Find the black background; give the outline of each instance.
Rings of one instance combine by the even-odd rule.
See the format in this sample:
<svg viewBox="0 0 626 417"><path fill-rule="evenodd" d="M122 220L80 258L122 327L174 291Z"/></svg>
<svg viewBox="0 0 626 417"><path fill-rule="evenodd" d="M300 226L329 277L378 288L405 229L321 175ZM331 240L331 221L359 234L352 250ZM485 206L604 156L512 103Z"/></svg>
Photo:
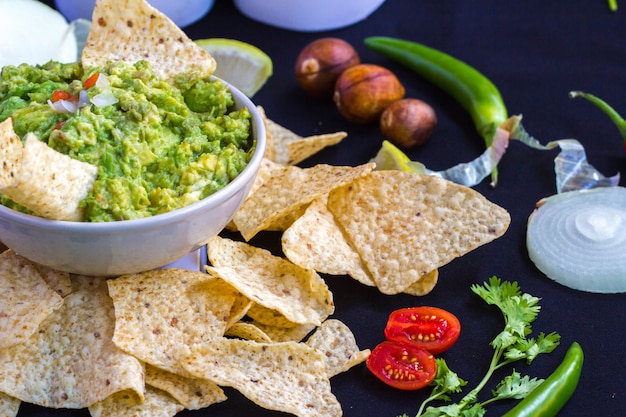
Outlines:
<svg viewBox="0 0 626 417"><path fill-rule="evenodd" d="M427 0L387 0L376 12L363 21L344 29L314 33L300 33L267 26L243 17L229 0L219 0L206 17L185 29L192 39L222 37L239 39L256 45L273 58L274 74L253 100L264 107L270 118L304 136L343 130L349 134L345 141L303 162L301 166L323 163L357 165L368 161L378 151L382 139L376 127L347 124L338 114L333 103L311 99L298 88L293 73L295 59L306 43L323 36L338 36L354 44L364 62L381 64L393 70L406 87L407 95L428 101L436 110L440 124L427 145L410 152L410 156L436 171L477 157L484 149L468 115L451 99L404 68L365 48L362 41L366 36L383 35L416 40L452 54L478 68L499 87L511 114L523 114L525 128L541 142L574 137L584 144L590 162L605 175L626 174L626 158L619 133L607 117L585 100L567 98L570 90L583 90L600 96L626 115L626 1L617 13L610 12L605 0L567 1L526 0L522 2ZM326 277L336 302L336 316L351 327L361 348L372 348L383 339L383 330L388 314L396 308L418 305L433 305L450 310L460 318L463 328L458 344L442 355L452 368L473 387L486 371L492 352L489 343L503 327L501 316L470 291L471 284L482 283L494 275L506 280L518 281L523 291L541 298L542 312L533 326L535 333L557 331L562 337L562 344L551 355L542 355L529 367L519 363L516 368L537 377L545 377L558 365L571 341L579 341L585 352L585 364L577 391L559 415L567 417L598 416L623 416L626 409L625 294L605 295L573 291L550 280L536 270L525 252L526 220L539 199L555 193L553 159L558 151L535 151L513 142L500 165L500 184L492 189L486 180L474 188L511 212L512 222L507 234L440 269L440 281L432 293L420 298L403 295L385 296L346 277ZM363 365L332 378L332 388L348 417L414 415L427 392L400 392L378 382ZM230 400L201 411L181 413L185 416L275 416L283 414L262 409L232 390L226 390ZM24 404L19 416L88 416L88 411L55 411ZM277 235L261 233L251 243L276 249ZM499 416L512 406L513 402L491 405L486 415Z"/></svg>

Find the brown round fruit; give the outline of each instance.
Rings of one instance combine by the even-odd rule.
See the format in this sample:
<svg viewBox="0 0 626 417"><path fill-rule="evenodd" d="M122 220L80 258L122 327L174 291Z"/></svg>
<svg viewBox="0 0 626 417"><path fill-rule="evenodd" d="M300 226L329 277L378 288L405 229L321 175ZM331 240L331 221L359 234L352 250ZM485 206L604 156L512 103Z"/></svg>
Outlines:
<svg viewBox="0 0 626 417"><path fill-rule="evenodd" d="M360 64L349 68L340 75L335 85L333 99L341 115L349 121L363 124L377 122L384 109L394 102L402 98L405 93L405 88L391 71L381 66L370 64Z"/></svg>
<svg viewBox="0 0 626 417"><path fill-rule="evenodd" d="M300 86L309 94L315 97L329 99L332 97L335 83L340 74L346 69L360 63L360 59L355 49L347 42L338 38L321 38L310 43L301 51L296 61L295 70L295 75Z"/></svg>
<svg viewBox="0 0 626 417"><path fill-rule="evenodd" d="M431 135L437 124L437 119L435 111L429 104L424 101L412 98L406 98L395 102L389 105L383 112L380 118L380 130L385 138L400 148L406 149L422 145Z"/></svg>

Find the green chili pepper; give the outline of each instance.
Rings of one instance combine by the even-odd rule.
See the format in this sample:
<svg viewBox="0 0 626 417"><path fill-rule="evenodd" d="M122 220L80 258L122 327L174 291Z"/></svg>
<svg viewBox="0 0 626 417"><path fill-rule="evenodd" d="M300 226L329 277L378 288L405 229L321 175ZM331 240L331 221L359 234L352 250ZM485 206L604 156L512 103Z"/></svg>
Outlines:
<svg viewBox="0 0 626 417"><path fill-rule="evenodd" d="M610 11L612 11L614 12L618 10L617 0L608 0L608 4Z"/></svg>
<svg viewBox="0 0 626 417"><path fill-rule="evenodd" d="M529 395L502 417L551 417L556 415L570 398L577 386L581 372L584 356L582 349L578 343L574 342L568 349L562 362L551 375L532 391Z"/></svg>
<svg viewBox="0 0 626 417"><path fill-rule="evenodd" d="M623 140L624 151L626 154L626 121L613 107L603 100L591 94L580 91L571 91L569 95L571 98L582 97L589 101L605 113L616 126L618 129Z"/></svg>
<svg viewBox="0 0 626 417"><path fill-rule="evenodd" d="M386 37L370 37L365 39L365 45L371 49L388 57L411 69L450 95L469 113L478 132L483 138L488 148L491 144L497 128L507 120L508 112L500 93L496 87L490 80L477 70L469 65L443 52L412 41ZM494 185L497 181L497 167L492 173L492 181Z"/></svg>

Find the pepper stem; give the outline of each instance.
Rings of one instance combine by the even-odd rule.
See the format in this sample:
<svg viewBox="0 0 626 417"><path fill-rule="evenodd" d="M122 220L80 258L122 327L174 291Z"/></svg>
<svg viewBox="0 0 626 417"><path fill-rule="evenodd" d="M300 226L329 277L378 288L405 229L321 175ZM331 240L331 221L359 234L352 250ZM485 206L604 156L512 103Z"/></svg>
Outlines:
<svg viewBox="0 0 626 417"><path fill-rule="evenodd" d="M608 116L617 127L624 142L624 149L626 153L626 120L623 119L622 116L607 103L603 100L591 94L580 91L572 91L568 94L571 98L582 97L586 99L599 108L608 115Z"/></svg>

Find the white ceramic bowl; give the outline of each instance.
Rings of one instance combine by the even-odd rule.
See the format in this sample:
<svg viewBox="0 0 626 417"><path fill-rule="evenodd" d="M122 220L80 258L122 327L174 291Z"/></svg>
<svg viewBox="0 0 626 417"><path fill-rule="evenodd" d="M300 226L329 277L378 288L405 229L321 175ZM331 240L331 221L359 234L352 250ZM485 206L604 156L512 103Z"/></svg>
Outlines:
<svg viewBox="0 0 626 417"><path fill-rule="evenodd" d="M147 0L151 5L168 16L181 28L186 26L200 19L209 12L213 5L215 0ZM80 18L90 20L92 16L95 0L55 0L55 7L70 21Z"/></svg>
<svg viewBox="0 0 626 417"><path fill-rule="evenodd" d="M242 14L254 20L284 29L305 32L311 32L335 29L351 25L364 19L372 13L382 4L385 0L233 0L236 6Z"/></svg>
<svg viewBox="0 0 626 417"><path fill-rule="evenodd" d="M249 192L264 155L266 140L264 124L256 107L242 92L230 86L237 108L248 107L252 115L252 133L257 141L256 150L250 162L240 175L225 187L205 199L175 211L141 219L100 223L87 223L49 220L21 213L0 205L0 238L4 244L32 261L60 270L78 274L100 276L112 276L149 270L168 264L203 246L226 226Z"/></svg>

